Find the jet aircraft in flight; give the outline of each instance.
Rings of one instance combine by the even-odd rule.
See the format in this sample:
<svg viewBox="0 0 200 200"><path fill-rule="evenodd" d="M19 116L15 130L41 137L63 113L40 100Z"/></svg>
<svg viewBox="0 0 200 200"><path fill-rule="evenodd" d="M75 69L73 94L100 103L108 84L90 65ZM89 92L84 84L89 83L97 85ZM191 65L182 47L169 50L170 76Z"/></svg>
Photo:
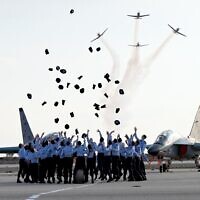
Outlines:
<svg viewBox="0 0 200 200"><path fill-rule="evenodd" d="M90 41L92 42L98 39L103 36L103 34L109 29L107 28L101 33L97 33L97 37Z"/></svg>
<svg viewBox="0 0 200 200"><path fill-rule="evenodd" d="M176 28L176 29L172 27L172 26L168 24L168 25L173 31L173 32L181 35L185 37L186 37L186 35L181 33L180 31L179 33L180 28Z"/></svg>
<svg viewBox="0 0 200 200"><path fill-rule="evenodd" d="M128 15L126 16L132 17L136 19L142 19L143 17L150 16L149 14L141 15L139 11L137 14L138 15Z"/></svg>

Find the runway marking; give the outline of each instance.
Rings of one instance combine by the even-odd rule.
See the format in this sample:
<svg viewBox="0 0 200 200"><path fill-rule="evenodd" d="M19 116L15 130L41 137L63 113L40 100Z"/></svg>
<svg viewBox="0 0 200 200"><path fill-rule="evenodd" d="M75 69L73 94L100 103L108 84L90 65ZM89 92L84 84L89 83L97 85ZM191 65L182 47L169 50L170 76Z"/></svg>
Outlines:
<svg viewBox="0 0 200 200"><path fill-rule="evenodd" d="M50 194L59 192L64 191L76 189L86 188L85 187L96 185L94 184L90 185L85 185L74 187L64 188L60 189L47 192L45 192L37 194L31 196L24 200L34 200L40 197L40 196Z"/></svg>

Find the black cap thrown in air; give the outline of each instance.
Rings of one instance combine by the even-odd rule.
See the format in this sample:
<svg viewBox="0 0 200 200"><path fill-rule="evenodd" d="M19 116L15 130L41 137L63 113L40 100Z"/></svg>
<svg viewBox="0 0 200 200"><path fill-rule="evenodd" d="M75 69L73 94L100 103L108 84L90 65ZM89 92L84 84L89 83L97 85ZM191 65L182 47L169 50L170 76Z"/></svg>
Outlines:
<svg viewBox="0 0 200 200"><path fill-rule="evenodd" d="M56 66L56 70L60 70L60 66Z"/></svg>
<svg viewBox="0 0 200 200"><path fill-rule="evenodd" d="M53 71L53 68L50 68L47 70L52 71Z"/></svg>
<svg viewBox="0 0 200 200"><path fill-rule="evenodd" d="M116 108L115 113L118 113L120 110L120 108Z"/></svg>
<svg viewBox="0 0 200 200"><path fill-rule="evenodd" d="M70 127L67 123L65 126L65 129L69 129Z"/></svg>
<svg viewBox="0 0 200 200"><path fill-rule="evenodd" d="M59 85L58 87L60 90L64 89L64 86L63 85Z"/></svg>
<svg viewBox="0 0 200 200"><path fill-rule="evenodd" d="M64 105L65 104L65 100L62 100L62 105Z"/></svg>
<svg viewBox="0 0 200 200"><path fill-rule="evenodd" d="M60 78L56 78L56 82L59 83L61 82L61 79Z"/></svg>
<svg viewBox="0 0 200 200"><path fill-rule="evenodd" d="M92 89L95 89L96 86L97 85L93 84Z"/></svg>
<svg viewBox="0 0 200 200"><path fill-rule="evenodd" d="M45 54L48 55L49 53L48 49L45 49Z"/></svg>
<svg viewBox="0 0 200 200"><path fill-rule="evenodd" d="M42 107L43 106L48 103L45 101L42 103Z"/></svg>
<svg viewBox="0 0 200 200"><path fill-rule="evenodd" d="M99 114L97 113L94 114L96 115L94 116L99 117Z"/></svg>
<svg viewBox="0 0 200 200"><path fill-rule="evenodd" d="M101 50L100 46L99 48L98 46L96 49L97 52Z"/></svg>
<svg viewBox="0 0 200 200"><path fill-rule="evenodd" d="M28 93L27 94L28 99L32 99L32 94Z"/></svg>
<svg viewBox="0 0 200 200"><path fill-rule="evenodd" d="M83 89L82 87L80 90L80 93L84 93L85 91L84 87Z"/></svg>
<svg viewBox="0 0 200 200"><path fill-rule="evenodd" d="M55 118L54 121L56 123L60 122L59 121L59 118Z"/></svg>
<svg viewBox="0 0 200 200"><path fill-rule="evenodd" d="M74 13L74 9L71 9L70 12L70 14L73 14Z"/></svg>
<svg viewBox="0 0 200 200"><path fill-rule="evenodd" d="M67 70L66 72L66 69L60 69L60 71L62 74L66 74Z"/></svg>
<svg viewBox="0 0 200 200"><path fill-rule="evenodd" d="M104 78L108 81L106 82L110 82L111 81L110 76L108 73L104 75Z"/></svg>
<svg viewBox="0 0 200 200"><path fill-rule="evenodd" d="M78 77L78 80L80 80L83 76L82 75Z"/></svg>
<svg viewBox="0 0 200 200"><path fill-rule="evenodd" d="M102 108L106 108L106 104L105 104L100 107Z"/></svg>
<svg viewBox="0 0 200 200"><path fill-rule="evenodd" d="M70 112L70 116L73 117L74 117L74 113L72 112Z"/></svg>
<svg viewBox="0 0 200 200"><path fill-rule="evenodd" d="M76 88L74 89L79 89L81 87L77 84L73 86Z"/></svg>
<svg viewBox="0 0 200 200"><path fill-rule="evenodd" d="M66 88L67 87L68 88L70 84L68 81Z"/></svg>
<svg viewBox="0 0 200 200"><path fill-rule="evenodd" d="M104 95L107 99L108 98L108 94L106 93L104 93Z"/></svg>
<svg viewBox="0 0 200 200"><path fill-rule="evenodd" d="M92 47L90 47L88 48L91 53L93 52L93 51Z"/></svg>
<svg viewBox="0 0 200 200"><path fill-rule="evenodd" d="M100 105L96 103L92 105L94 106L96 110L100 110Z"/></svg>
<svg viewBox="0 0 200 200"><path fill-rule="evenodd" d="M118 120L116 120L114 121L115 125L119 125L120 123L120 121Z"/></svg>
<svg viewBox="0 0 200 200"><path fill-rule="evenodd" d="M119 89L119 94L123 95L124 94L124 90L123 89Z"/></svg>
<svg viewBox="0 0 200 200"><path fill-rule="evenodd" d="M59 102L56 101L54 104L55 107L57 107L59 103Z"/></svg>
<svg viewBox="0 0 200 200"><path fill-rule="evenodd" d="M101 88L102 88L102 83L98 83L98 87Z"/></svg>
<svg viewBox="0 0 200 200"><path fill-rule="evenodd" d="M115 84L119 84L121 82L119 80L115 80Z"/></svg>

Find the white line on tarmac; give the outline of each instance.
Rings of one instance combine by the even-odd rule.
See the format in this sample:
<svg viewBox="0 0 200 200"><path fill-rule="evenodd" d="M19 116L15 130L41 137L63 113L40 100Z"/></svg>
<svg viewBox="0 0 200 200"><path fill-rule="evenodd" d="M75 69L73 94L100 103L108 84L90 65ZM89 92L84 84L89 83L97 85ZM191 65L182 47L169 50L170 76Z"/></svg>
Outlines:
<svg viewBox="0 0 200 200"><path fill-rule="evenodd" d="M60 189L47 192L45 192L37 194L31 196L24 200L34 200L40 197L40 196L50 194L59 192L64 191L76 189L84 188L89 186L90 185L84 185L75 187L64 188ZM90 186L91 186L95 185L93 184L91 185Z"/></svg>

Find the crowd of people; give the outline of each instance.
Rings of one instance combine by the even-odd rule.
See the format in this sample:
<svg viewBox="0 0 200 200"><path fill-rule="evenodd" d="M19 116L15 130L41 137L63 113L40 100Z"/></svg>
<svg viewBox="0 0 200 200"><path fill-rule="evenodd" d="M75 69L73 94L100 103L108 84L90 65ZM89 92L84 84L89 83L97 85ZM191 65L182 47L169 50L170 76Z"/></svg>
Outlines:
<svg viewBox="0 0 200 200"><path fill-rule="evenodd" d="M76 139L74 135L71 137L67 137L65 132L61 132L56 135L54 135L47 137L36 135L33 141L28 144L19 144L19 169L17 179L17 183L21 183L23 178L24 183L65 183L63 184L72 183L79 183L78 172L82 172L83 182L91 181L92 184L97 179L108 182L117 181L121 178L125 181L142 181L146 180L146 175L144 163L147 158L145 156L144 151L146 147L146 135L142 135L141 139L138 138L137 133L137 127L134 128L134 133L129 136L125 134L125 142L123 142L119 134L116 138L113 138L113 132L107 132L107 141L105 141L100 130L97 130L100 137L98 145L92 138L89 137L89 129L86 133L82 134L82 139L79 141L79 134L76 132Z"/></svg>

